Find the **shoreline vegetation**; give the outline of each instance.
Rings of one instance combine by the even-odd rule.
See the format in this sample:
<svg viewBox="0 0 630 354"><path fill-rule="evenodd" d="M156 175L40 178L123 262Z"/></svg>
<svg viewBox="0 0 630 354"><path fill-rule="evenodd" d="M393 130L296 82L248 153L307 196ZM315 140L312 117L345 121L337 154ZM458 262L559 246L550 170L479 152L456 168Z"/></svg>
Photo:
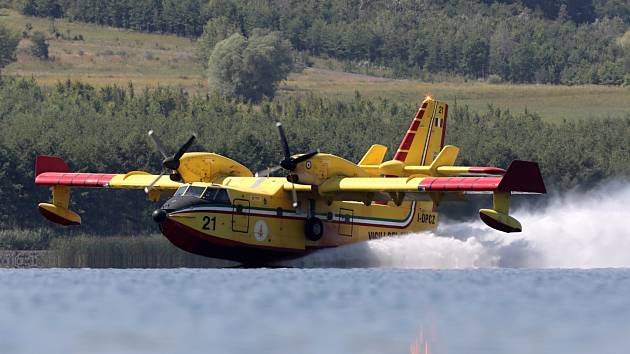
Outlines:
<svg viewBox="0 0 630 354"><path fill-rule="evenodd" d="M158 234L138 236L98 236L86 234L78 234L71 236L54 236L45 230L39 229L32 230L22 229L22 230L0 230L0 268L177 268L181 267L192 268L206 268L229 267L237 264L233 262L199 256L181 250L172 245L166 238Z"/></svg>

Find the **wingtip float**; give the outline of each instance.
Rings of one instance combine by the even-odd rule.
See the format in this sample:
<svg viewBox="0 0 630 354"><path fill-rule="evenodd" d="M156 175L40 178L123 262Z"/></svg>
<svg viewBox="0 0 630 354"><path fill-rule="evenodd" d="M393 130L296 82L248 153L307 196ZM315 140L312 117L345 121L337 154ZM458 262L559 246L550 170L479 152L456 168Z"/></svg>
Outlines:
<svg viewBox="0 0 630 354"><path fill-rule="evenodd" d="M392 160L384 161L388 147L376 144L371 147L358 164L334 155L322 153L317 150L304 154L292 154L282 125L277 123L284 158L278 165L255 174L238 162L218 154L201 152L187 153L194 140L195 134L173 155L167 154L154 132L149 134L162 154L165 171L157 175L136 171L120 174L98 173L75 173L57 156L37 156L35 171L35 184L52 188L52 203L39 203L40 213L50 221L64 225L79 225L81 217L69 209L70 189L76 187L144 189L150 200L157 201L163 193L171 197L152 214L164 235L176 246L196 254L248 263L262 263L285 258L295 258L313 250L383 237L435 229L438 222L437 209L441 203L453 199L463 200L468 193L487 193L492 195L492 209L479 210L481 220L490 227L505 232L518 232L522 230L520 223L509 215L510 196L519 193L546 193L538 165L534 162L514 160L506 170L496 167L454 166L459 150L456 146L444 145L448 113L448 104L427 97L412 120ZM268 176L279 169L288 171L287 178Z"/></svg>

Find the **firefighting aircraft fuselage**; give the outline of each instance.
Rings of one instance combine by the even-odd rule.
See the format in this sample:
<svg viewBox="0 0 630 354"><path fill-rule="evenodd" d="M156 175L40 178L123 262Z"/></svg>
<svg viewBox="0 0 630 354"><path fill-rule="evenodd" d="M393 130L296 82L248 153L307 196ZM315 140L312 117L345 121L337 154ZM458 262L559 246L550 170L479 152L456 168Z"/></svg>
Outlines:
<svg viewBox="0 0 630 354"><path fill-rule="evenodd" d="M39 210L48 220L65 225L79 225L81 217L69 209L71 187L127 188L144 189L151 201L158 201L164 195L171 197L151 215L163 234L176 246L191 253L249 264L265 264L279 260L299 257L311 251L379 238L436 229L439 219L437 208L443 202L450 200L464 200L466 193L492 193L492 208L479 210L480 218L490 227L506 232L521 232L521 224L509 214L510 195L514 193L545 193L545 188L537 163L525 161L513 161L508 168L454 166L459 149L444 143L448 110L447 104L428 98L421 105L392 160L383 162L388 148L381 145L373 145L358 164L334 155L314 151L306 154L292 155L282 126L278 123L284 157L279 166L254 175L248 168L230 158L213 153L199 152L185 153L194 141L194 136L175 154L169 157L156 135L149 132L164 157L163 166L172 171L170 176L134 171L123 174L73 173L62 159L51 156L37 156L35 184L52 187L52 203L39 203ZM280 169L288 170L288 177L272 177L268 175Z"/></svg>

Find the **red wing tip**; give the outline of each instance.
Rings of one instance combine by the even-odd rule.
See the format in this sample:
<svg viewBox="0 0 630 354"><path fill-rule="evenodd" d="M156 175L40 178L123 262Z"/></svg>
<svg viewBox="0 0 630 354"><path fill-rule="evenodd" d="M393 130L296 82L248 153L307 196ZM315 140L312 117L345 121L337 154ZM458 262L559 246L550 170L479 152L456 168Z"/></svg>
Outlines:
<svg viewBox="0 0 630 354"><path fill-rule="evenodd" d="M546 189L539 167L538 163L530 161L518 160L514 160L509 166L498 187L498 191L509 191L535 193L546 194Z"/></svg>
<svg viewBox="0 0 630 354"><path fill-rule="evenodd" d="M67 173L72 171L68 166L63 159L55 156L44 155L40 155L36 157L35 168L35 175L37 176L43 173L48 172L58 172Z"/></svg>

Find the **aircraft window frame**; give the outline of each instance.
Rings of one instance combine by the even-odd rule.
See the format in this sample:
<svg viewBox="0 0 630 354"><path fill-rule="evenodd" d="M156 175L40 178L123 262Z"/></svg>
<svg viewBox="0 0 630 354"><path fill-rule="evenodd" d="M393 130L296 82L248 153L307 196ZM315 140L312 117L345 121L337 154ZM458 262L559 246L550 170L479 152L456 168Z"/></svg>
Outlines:
<svg viewBox="0 0 630 354"><path fill-rule="evenodd" d="M202 186L195 186L191 185L185 192L183 195L184 196L201 198L204 194L205 193L206 187Z"/></svg>
<svg viewBox="0 0 630 354"><path fill-rule="evenodd" d="M187 190L189 186L190 185L183 185L178 188L173 195L174 196L180 196L184 195ZM180 192L181 190L181 194Z"/></svg>
<svg viewBox="0 0 630 354"><path fill-rule="evenodd" d="M219 189L220 188L208 187L204 192L201 197L204 200L209 201L213 201Z"/></svg>
<svg viewBox="0 0 630 354"><path fill-rule="evenodd" d="M228 204L230 203L230 199L226 189L220 188L219 190L214 197L214 201L220 203L224 203Z"/></svg>
<svg viewBox="0 0 630 354"><path fill-rule="evenodd" d="M227 192L224 188L211 187L207 187L206 191L204 193L201 197L205 201L218 204L229 204L230 202L229 196ZM210 194L208 192L212 189L214 192Z"/></svg>

